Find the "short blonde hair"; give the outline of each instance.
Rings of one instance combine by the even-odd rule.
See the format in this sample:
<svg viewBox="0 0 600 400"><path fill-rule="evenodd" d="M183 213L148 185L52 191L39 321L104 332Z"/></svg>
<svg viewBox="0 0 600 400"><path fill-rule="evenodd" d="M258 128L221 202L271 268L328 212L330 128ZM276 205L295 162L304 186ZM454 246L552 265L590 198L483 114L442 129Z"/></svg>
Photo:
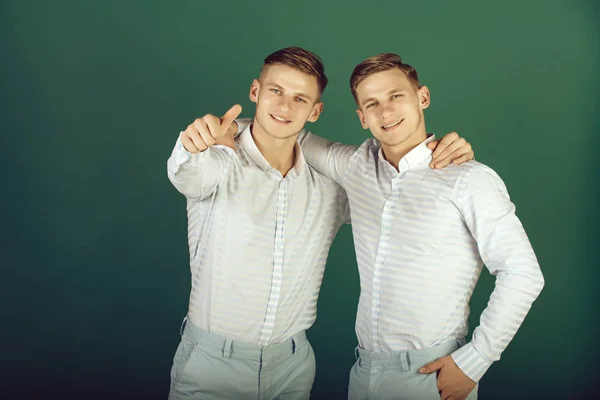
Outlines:
<svg viewBox="0 0 600 400"><path fill-rule="evenodd" d="M264 63L261 72L261 78L270 65L279 64L286 65L316 78L319 88L319 94L322 94L326 87L329 79L325 75L323 62L319 56L307 50L297 47L288 47L277 51L269 55L264 59Z"/></svg>
<svg viewBox="0 0 600 400"><path fill-rule="evenodd" d="M350 79L350 87L353 96L358 105L356 89L360 83L370 76L376 73L386 71L394 68L398 68L406 74L409 80L417 90L421 87L419 81L416 69L410 65L403 62L399 55L391 53L383 53L368 58L357 65L354 69Z"/></svg>

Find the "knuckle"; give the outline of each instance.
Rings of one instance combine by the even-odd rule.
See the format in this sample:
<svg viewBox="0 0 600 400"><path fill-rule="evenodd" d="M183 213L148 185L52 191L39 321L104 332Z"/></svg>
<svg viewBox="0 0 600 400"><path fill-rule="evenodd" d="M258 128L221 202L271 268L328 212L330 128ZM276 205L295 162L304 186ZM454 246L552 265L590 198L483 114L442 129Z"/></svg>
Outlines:
<svg viewBox="0 0 600 400"><path fill-rule="evenodd" d="M210 126L212 123L213 125L216 119L217 119L216 116L215 116L211 114L206 114L203 118L204 122Z"/></svg>
<svg viewBox="0 0 600 400"><path fill-rule="evenodd" d="M191 140L198 135L197 131L194 129L190 129L184 133L186 138Z"/></svg>

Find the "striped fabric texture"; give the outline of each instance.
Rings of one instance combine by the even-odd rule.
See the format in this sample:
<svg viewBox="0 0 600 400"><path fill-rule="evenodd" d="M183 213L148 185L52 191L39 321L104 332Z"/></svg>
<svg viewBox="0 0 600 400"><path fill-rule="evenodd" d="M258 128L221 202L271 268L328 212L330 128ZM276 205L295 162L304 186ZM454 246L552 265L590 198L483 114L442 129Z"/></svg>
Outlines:
<svg viewBox="0 0 600 400"><path fill-rule="evenodd" d="M296 164L285 177L269 165L256 146L248 127L236 139L236 151L224 146L214 146L194 155L187 152L178 139L167 165L169 180L187 199L188 233L192 285L189 303L188 318L197 326L208 331L228 336L232 339L263 345L282 342L298 332L308 329L315 322L317 301L329 248L339 228L349 217L348 201L342 188L306 164L300 146L296 145Z"/></svg>
<svg viewBox="0 0 600 400"><path fill-rule="evenodd" d="M361 289L356 322L356 331L360 347L371 352L396 351L429 347L453 340L464 338L468 332L469 301L484 265L496 278L495 288L469 343L452 354L454 361L476 383L499 356L514 336L545 283L536 257L502 180L492 169L476 161L450 166L440 170L429 168L432 152L425 144L436 138L432 135L400 160L398 172L384 157L379 142L370 138L360 146L343 145L309 133L299 138L307 163L337 182L346 190L350 204L354 241L360 275Z"/></svg>

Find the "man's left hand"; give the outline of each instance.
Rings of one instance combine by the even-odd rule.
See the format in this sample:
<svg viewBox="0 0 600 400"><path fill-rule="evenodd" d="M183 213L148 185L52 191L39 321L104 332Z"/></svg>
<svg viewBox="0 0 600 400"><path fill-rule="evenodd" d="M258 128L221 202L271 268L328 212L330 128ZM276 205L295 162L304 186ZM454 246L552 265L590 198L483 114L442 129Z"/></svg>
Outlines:
<svg viewBox="0 0 600 400"><path fill-rule="evenodd" d="M428 165L432 168L443 168L452 163L457 165L468 161L474 159L474 153L472 147L465 139L461 137L455 132L447 133L441 140L436 140L429 143L427 145L429 149L434 150L432 156L432 162Z"/></svg>
<svg viewBox="0 0 600 400"><path fill-rule="evenodd" d="M437 385L442 400L464 400L471 392L477 384L469 378L455 363L451 356L445 356L422 367L419 372L424 374L435 373L439 371L437 375Z"/></svg>

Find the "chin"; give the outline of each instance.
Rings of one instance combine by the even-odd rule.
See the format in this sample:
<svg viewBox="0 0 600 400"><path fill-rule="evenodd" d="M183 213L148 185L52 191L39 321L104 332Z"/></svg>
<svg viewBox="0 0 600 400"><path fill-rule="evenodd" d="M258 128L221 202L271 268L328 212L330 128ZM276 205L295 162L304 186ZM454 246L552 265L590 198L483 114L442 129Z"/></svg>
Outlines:
<svg viewBox="0 0 600 400"><path fill-rule="evenodd" d="M377 139L381 142L381 143L386 145L387 146L393 146L400 145L406 141L409 137L405 135L394 135L388 136L384 134Z"/></svg>
<svg viewBox="0 0 600 400"><path fill-rule="evenodd" d="M296 135L300 132L292 129L281 129L281 127L272 127L270 126L267 131L269 135L278 139L287 139Z"/></svg>

